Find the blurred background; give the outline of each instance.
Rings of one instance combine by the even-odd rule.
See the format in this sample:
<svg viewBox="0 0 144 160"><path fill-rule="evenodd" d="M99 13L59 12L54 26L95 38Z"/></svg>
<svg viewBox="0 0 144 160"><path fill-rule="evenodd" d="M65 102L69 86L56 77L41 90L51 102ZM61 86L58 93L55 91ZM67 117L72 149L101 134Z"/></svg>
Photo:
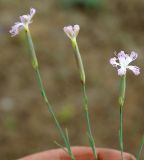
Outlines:
<svg viewBox="0 0 144 160"><path fill-rule="evenodd" d="M24 33L12 38L9 33L9 31L14 22L19 21L19 16L28 13L31 7L36 8L37 12L30 27L38 58L41 72L49 99L63 128L68 128L71 142L72 145L88 145L86 133L85 117L82 106L82 96L78 73L70 41L63 32L63 26L71 24L79 24L81 28L78 38L79 46L85 67L87 79L87 91L89 99L89 103L92 129L97 147L106 147L119 149L118 131L119 125L118 90L119 84L119 78L116 71L109 63L109 59L114 56L114 53L123 50L129 53L133 50L139 53L139 57L134 63L142 68L140 76L136 77L130 71L127 76L127 84L126 99L124 115L124 138L125 150L134 154L136 153L142 136L144 132L144 76L143 70L144 66L144 18L143 14L144 8L144 0L118 0L112 1L98 0L25 0L0 0L0 46L1 50L0 59L0 160L12 160L33 153L58 147L54 143L54 139L59 143L63 144L51 117L40 95L37 83L34 73L27 55L27 50L25 46Z"/></svg>

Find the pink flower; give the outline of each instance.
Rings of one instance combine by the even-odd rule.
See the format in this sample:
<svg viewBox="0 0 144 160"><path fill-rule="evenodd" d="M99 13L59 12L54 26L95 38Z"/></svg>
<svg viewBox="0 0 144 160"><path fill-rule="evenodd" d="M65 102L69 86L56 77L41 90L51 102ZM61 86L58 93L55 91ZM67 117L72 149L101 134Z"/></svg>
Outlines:
<svg viewBox="0 0 144 160"><path fill-rule="evenodd" d="M72 26L67 26L63 28L64 31L68 37L72 40L76 38L78 34L80 29L79 25L76 25Z"/></svg>
<svg viewBox="0 0 144 160"><path fill-rule="evenodd" d="M26 15L20 16L20 22L17 22L12 26L10 31L8 32L10 32L12 37L18 34L19 34L20 31L24 29L27 29L29 24L32 23L32 19L34 15L36 12L37 11L33 8L30 9L30 14Z"/></svg>
<svg viewBox="0 0 144 160"><path fill-rule="evenodd" d="M118 75L121 76L125 75L127 70L128 69L132 71L135 75L139 75L140 73L140 68L136 66L129 65L131 62L135 60L138 56L138 54L136 52L132 51L130 55L124 53L124 51L119 52L117 55L118 56L110 59L110 65L111 63L113 67L117 68L118 72Z"/></svg>

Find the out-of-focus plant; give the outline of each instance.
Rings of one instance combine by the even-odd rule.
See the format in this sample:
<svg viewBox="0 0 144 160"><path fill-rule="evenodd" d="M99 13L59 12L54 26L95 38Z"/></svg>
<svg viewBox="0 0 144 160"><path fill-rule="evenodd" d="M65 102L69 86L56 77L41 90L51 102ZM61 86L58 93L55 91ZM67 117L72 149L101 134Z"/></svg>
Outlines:
<svg viewBox="0 0 144 160"><path fill-rule="evenodd" d="M142 150L144 146L144 137L143 135L141 142L136 156L136 160L140 160L141 154L142 154Z"/></svg>
<svg viewBox="0 0 144 160"><path fill-rule="evenodd" d="M60 123L65 123L73 119L76 113L75 107L70 105L64 105L61 109L56 115Z"/></svg>
<svg viewBox="0 0 144 160"><path fill-rule="evenodd" d="M101 9L101 8L104 4L104 0L62 0L63 5L67 7L77 7L77 6L86 8L90 8Z"/></svg>

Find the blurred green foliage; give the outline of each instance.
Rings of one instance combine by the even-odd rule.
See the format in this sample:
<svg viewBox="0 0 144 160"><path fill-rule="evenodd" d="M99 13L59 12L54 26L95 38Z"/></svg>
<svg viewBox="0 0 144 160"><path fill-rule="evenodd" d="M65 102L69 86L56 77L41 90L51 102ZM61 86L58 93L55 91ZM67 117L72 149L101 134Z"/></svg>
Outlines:
<svg viewBox="0 0 144 160"><path fill-rule="evenodd" d="M67 7L76 7L77 6L86 8L90 8L101 9L102 5L103 7L104 1L105 0L62 0L64 6Z"/></svg>
<svg viewBox="0 0 144 160"><path fill-rule="evenodd" d="M74 107L73 106L65 105L65 107L64 105L59 113L57 113L57 116L60 123L65 123L74 118L76 112Z"/></svg>
<svg viewBox="0 0 144 160"><path fill-rule="evenodd" d="M17 128L17 123L15 118L14 115L10 114L9 114L5 116L4 125L8 132L9 130L10 134L11 132L16 130Z"/></svg>

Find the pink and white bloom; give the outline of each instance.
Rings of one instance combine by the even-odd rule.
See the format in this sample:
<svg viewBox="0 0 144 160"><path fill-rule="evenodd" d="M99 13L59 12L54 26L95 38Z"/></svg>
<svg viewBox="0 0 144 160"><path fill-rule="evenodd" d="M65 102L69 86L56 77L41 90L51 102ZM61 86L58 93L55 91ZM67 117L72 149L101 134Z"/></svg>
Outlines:
<svg viewBox="0 0 144 160"><path fill-rule="evenodd" d="M76 39L77 36L79 32L80 28L80 26L79 25L75 25L73 26L65 26L63 29L67 36L72 40Z"/></svg>
<svg viewBox="0 0 144 160"><path fill-rule="evenodd" d="M28 29L28 26L31 22L32 24L32 19L34 15L36 12L37 11L33 8L30 9L30 14L26 15L20 16L20 22L17 22L12 26L10 31L8 32L10 32L12 37L18 34L19 34L20 31L24 29L28 30L26 29Z"/></svg>
<svg viewBox="0 0 144 160"><path fill-rule="evenodd" d="M139 75L140 73L140 68L136 66L129 65L130 63L136 59L137 59L138 55L136 52L132 51L130 55L126 54L125 53L124 51L120 51L117 55L117 57L114 57L110 59L110 65L111 63L113 67L117 68L118 74L120 76L122 76L126 74L127 69L131 70L135 75Z"/></svg>

